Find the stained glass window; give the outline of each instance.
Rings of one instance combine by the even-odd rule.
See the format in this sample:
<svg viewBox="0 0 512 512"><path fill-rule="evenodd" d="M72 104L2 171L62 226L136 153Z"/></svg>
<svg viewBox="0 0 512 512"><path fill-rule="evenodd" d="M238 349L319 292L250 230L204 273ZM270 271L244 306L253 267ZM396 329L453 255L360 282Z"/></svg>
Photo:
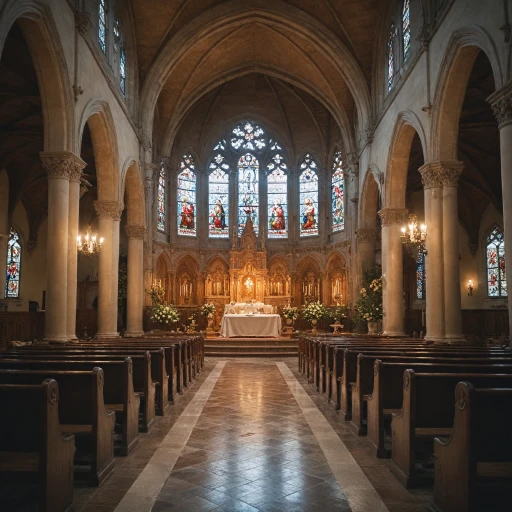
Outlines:
<svg viewBox="0 0 512 512"><path fill-rule="evenodd" d="M178 235L196 236L196 223L195 219L196 203L196 176L194 158L189 154L183 156L183 158L180 164L180 172L178 176L177 200L178 226Z"/></svg>
<svg viewBox="0 0 512 512"><path fill-rule="evenodd" d="M164 166L163 161L160 168L157 191L157 229L161 231L165 231L166 227L166 175Z"/></svg>
<svg viewBox="0 0 512 512"><path fill-rule="evenodd" d="M121 45L120 52L120 64L119 62L120 70L119 68L120 74L120 87L123 93L123 95L126 91L126 58L125 47Z"/></svg>
<svg viewBox="0 0 512 512"><path fill-rule="evenodd" d="M287 167L281 148L277 142L274 142L271 147L273 154L267 167L267 186L268 208L268 238L286 238L288 235L287 184Z"/></svg>
<svg viewBox="0 0 512 512"><path fill-rule="evenodd" d="M98 37L100 46L103 52L106 53L107 26L107 15L106 0L98 0L98 16L99 14L98 23Z"/></svg>
<svg viewBox="0 0 512 512"><path fill-rule="evenodd" d="M6 275L5 298L19 298L20 282L21 251L21 246L19 242L19 235L11 226L7 249L7 262Z"/></svg>
<svg viewBox="0 0 512 512"><path fill-rule="evenodd" d="M505 264L505 256L504 233L497 227L495 227L487 239L486 248L487 288L489 297L507 297L506 271Z"/></svg>
<svg viewBox="0 0 512 512"><path fill-rule="evenodd" d="M231 145L236 150L255 151L263 150L267 145L267 141L265 133L263 129L251 121L247 121L238 125L232 130L231 141Z"/></svg>
<svg viewBox="0 0 512 512"><path fill-rule="evenodd" d="M337 151L334 156L332 170L332 189L331 193L332 203L332 231L335 232L340 231L344 229L344 172L342 168L342 158L341 151Z"/></svg>
<svg viewBox="0 0 512 512"><path fill-rule="evenodd" d="M411 42L410 23L410 0L404 0L402 14L402 31L403 45L404 61L407 57L410 49Z"/></svg>
<svg viewBox="0 0 512 512"><path fill-rule="evenodd" d="M387 68L388 72L388 91L391 90L393 83L395 69L394 56L394 37L395 33L394 24L392 24L390 30L387 48L388 58L388 64Z"/></svg>
<svg viewBox="0 0 512 512"><path fill-rule="evenodd" d="M208 184L209 210L209 236L213 238L229 238L229 166L224 155L219 152L213 158L209 166L209 180Z"/></svg>
<svg viewBox="0 0 512 512"><path fill-rule="evenodd" d="M255 232L258 233L259 219L259 161L252 153L247 153L239 158L238 165L238 230L239 234L243 231L248 215L253 222Z"/></svg>
<svg viewBox="0 0 512 512"><path fill-rule="evenodd" d="M418 252L417 260L416 275L416 295L417 299L421 300L425 300L426 296L426 274L425 257L425 253L421 252Z"/></svg>
<svg viewBox="0 0 512 512"><path fill-rule="evenodd" d="M300 236L307 236L318 235L318 181L317 166L311 155L307 154L300 165L299 190L300 216Z"/></svg>

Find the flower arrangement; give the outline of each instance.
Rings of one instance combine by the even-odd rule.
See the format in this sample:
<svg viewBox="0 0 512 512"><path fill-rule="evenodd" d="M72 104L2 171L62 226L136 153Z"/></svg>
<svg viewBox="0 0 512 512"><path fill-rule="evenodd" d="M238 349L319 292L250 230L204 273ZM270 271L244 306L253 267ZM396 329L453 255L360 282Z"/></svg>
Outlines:
<svg viewBox="0 0 512 512"><path fill-rule="evenodd" d="M180 315L178 311L174 305L167 305L162 303L153 307L152 310L151 320L155 321L164 327L167 325L175 323L180 320Z"/></svg>
<svg viewBox="0 0 512 512"><path fill-rule="evenodd" d="M325 307L321 302L317 301L315 302L310 302L302 308L302 315L304 319L309 320L317 320L328 317L329 313Z"/></svg>
<svg viewBox="0 0 512 512"><path fill-rule="evenodd" d="M165 289L159 285L153 284L149 290L147 290L147 292L150 296L152 301L152 305L155 306L160 305L164 303Z"/></svg>
<svg viewBox="0 0 512 512"><path fill-rule="evenodd" d="M285 319L296 320L299 316L299 311L297 307L292 307L291 305L287 305L283 307L282 314Z"/></svg>
<svg viewBox="0 0 512 512"><path fill-rule="evenodd" d="M363 286L360 291L360 295L356 301L355 306L358 320L369 322L376 322L382 320L382 280L380 267L376 267L378 268L365 270L363 274Z"/></svg>
<svg viewBox="0 0 512 512"><path fill-rule="evenodd" d="M348 313L348 307L346 306L338 306L331 308L329 311L329 318L330 318L336 321L337 320L343 321L344 319L348 318L347 311Z"/></svg>
<svg viewBox="0 0 512 512"><path fill-rule="evenodd" d="M201 306L201 314L206 317L208 317L209 314L214 314L216 309L216 306L211 302L207 302Z"/></svg>

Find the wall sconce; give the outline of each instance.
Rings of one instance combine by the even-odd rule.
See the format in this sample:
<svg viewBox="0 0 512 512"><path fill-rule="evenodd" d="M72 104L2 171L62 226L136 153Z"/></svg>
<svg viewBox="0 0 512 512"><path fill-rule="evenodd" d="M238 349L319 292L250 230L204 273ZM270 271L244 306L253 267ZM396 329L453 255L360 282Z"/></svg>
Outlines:
<svg viewBox="0 0 512 512"><path fill-rule="evenodd" d="M467 287L468 291L468 296L472 296L473 294L473 288L474 290L473 282L470 278L468 281Z"/></svg>

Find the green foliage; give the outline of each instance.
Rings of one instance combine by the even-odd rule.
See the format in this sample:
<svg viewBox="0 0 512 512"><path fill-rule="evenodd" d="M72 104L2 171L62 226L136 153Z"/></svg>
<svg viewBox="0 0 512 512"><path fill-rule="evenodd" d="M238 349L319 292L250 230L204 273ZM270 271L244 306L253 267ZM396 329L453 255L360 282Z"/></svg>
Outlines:
<svg viewBox="0 0 512 512"><path fill-rule="evenodd" d="M343 320L347 318L348 318L348 310L349 310L348 306L343 305L345 306L337 306L329 308L328 313L330 319L335 320Z"/></svg>
<svg viewBox="0 0 512 512"><path fill-rule="evenodd" d="M372 269L366 269L363 273L363 286L360 291L360 295L356 301L355 306L358 321L373 322L382 320L382 283L381 268L377 267Z"/></svg>
<svg viewBox="0 0 512 512"><path fill-rule="evenodd" d="M180 320L180 315L178 311L174 305L167 305L162 303L152 307L152 311L151 320L157 322L160 326L164 328L169 326L169 324L173 324Z"/></svg>
<svg viewBox="0 0 512 512"><path fill-rule="evenodd" d="M162 305L164 302L165 291L163 287L153 284L149 290L147 290L147 292L150 296L152 301L152 306L154 307L160 305Z"/></svg>
<svg viewBox="0 0 512 512"><path fill-rule="evenodd" d="M304 319L309 321L314 320L318 320L324 318L328 318L329 314L326 308L321 302L317 301L318 302L310 302L302 308L302 315Z"/></svg>
<svg viewBox="0 0 512 512"><path fill-rule="evenodd" d="M216 309L216 308L214 304L215 303L209 302L201 306L201 312L202 316L207 317L208 317L209 314L214 314Z"/></svg>
<svg viewBox="0 0 512 512"><path fill-rule="evenodd" d="M299 311L297 307L293 307L289 305L287 305L283 307L282 314L285 319L287 319L296 320L299 316Z"/></svg>

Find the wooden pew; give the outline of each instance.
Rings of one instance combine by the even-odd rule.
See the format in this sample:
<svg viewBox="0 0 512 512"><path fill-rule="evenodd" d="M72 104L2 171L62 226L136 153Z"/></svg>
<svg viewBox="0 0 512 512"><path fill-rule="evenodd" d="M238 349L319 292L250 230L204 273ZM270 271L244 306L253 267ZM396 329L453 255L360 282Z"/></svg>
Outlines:
<svg viewBox="0 0 512 512"><path fill-rule="evenodd" d="M75 458L75 469L80 470L80 461L78 457L84 451L91 459L87 478L89 485L98 486L111 473L115 466L114 451L114 435L115 413L105 409L103 393L104 383L104 376L102 368L95 368L91 371L71 371L31 370L0 370L0 384L33 385L39 384L45 379L54 379L59 385L59 419L62 432L74 434L76 447Z"/></svg>
<svg viewBox="0 0 512 512"><path fill-rule="evenodd" d="M432 373L425 374L417 373L412 370L405 370L403 380L403 402L401 412L392 414L392 464L390 468L397 477L407 488L416 486L423 482L432 482L434 473L420 472L416 465L422 460L417 457L417 450L420 448L428 453L433 453L434 437L447 437L451 435L454 422L453 394L457 385L461 381L469 381L477 387L512 387L512 379L510 375L485 374L447 373L438 374ZM510 424L508 424L509 433L510 437Z"/></svg>
<svg viewBox="0 0 512 512"><path fill-rule="evenodd" d="M454 421L452 433L448 440L436 438L434 442L435 458L434 509L442 512L477 512L485 510L510 510L510 489L512 485L512 389L484 389L477 389L470 382L460 382L455 389L455 402ZM473 381L479 387L483 382Z"/></svg>
<svg viewBox="0 0 512 512"><path fill-rule="evenodd" d="M356 381L351 386L351 419L350 426L357 435L366 435L366 403L373 392L374 386L375 362L378 358L383 362L412 364L421 363L441 363L441 368L451 365L464 367L494 364L512 365L512 356L488 356L484 357L480 354L456 354L451 355L432 352L422 352L420 358L414 353L396 355L382 354L358 354L357 359ZM387 381L383 381L383 387L393 385Z"/></svg>
<svg viewBox="0 0 512 512"><path fill-rule="evenodd" d="M40 511L49 512L64 512L73 502L73 461L75 449L73 434L62 434L59 418L59 390L57 382L48 378L38 385L0 385L0 401L3 411L0 423L0 473L8 474L33 473L37 474Z"/></svg>
<svg viewBox="0 0 512 512"><path fill-rule="evenodd" d="M12 359L0 358L0 369L35 370L90 371L95 367L101 367L104 373L104 399L106 409L115 411L117 420L122 428L121 445L119 449L121 455L127 455L137 446L139 433L139 420L140 398L134 391L133 366L132 359L128 357L121 361L85 361L81 362L21 359L16 360Z"/></svg>
<svg viewBox="0 0 512 512"><path fill-rule="evenodd" d="M373 391L366 397L367 411L367 441L376 451L377 458L391 457L391 449L385 445L385 432L386 424L390 424L392 413L400 412L403 401L403 377L405 369L412 369L419 373L479 373L488 374L492 373L505 374L512 374L512 364L501 364L487 363L458 366L454 368L449 361L432 364L420 363L412 361L406 363L402 362L386 362L376 359L373 366Z"/></svg>

